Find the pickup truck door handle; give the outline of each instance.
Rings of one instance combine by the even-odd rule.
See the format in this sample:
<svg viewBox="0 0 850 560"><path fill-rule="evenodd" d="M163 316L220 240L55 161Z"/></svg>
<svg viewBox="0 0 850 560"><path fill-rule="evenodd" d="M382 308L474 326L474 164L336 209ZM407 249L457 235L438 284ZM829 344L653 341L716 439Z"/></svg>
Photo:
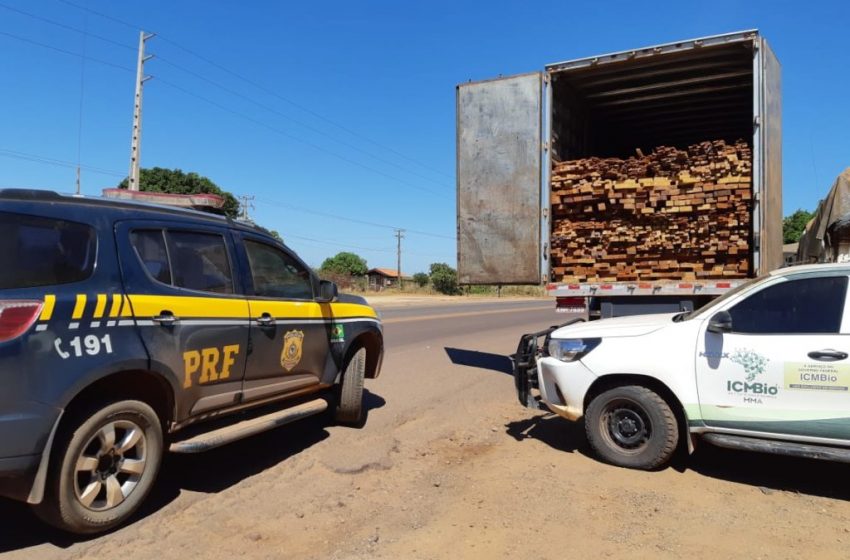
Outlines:
<svg viewBox="0 0 850 560"><path fill-rule="evenodd" d="M808 353L808 357L809 357L815 360L828 362L844 360L848 357L848 353L830 349L824 349L826 350L813 351Z"/></svg>
<svg viewBox="0 0 850 560"><path fill-rule="evenodd" d="M172 326L178 322L178 318L171 312L166 310L162 310L159 315L153 317L152 320L162 326Z"/></svg>
<svg viewBox="0 0 850 560"><path fill-rule="evenodd" d="M273 317L268 313L263 313L260 317L256 319L257 324L261 327L271 327L275 325L275 321Z"/></svg>

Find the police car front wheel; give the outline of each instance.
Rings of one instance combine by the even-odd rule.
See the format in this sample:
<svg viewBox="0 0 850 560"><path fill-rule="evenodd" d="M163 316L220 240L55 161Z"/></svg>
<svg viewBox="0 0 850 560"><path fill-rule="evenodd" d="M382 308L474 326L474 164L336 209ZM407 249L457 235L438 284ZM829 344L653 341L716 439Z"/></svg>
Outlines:
<svg viewBox="0 0 850 560"><path fill-rule="evenodd" d="M337 405L334 416L337 422L358 426L363 422L363 395L366 359L367 354L365 348L360 348L351 356L341 377L340 384L337 388Z"/></svg>
<svg viewBox="0 0 850 560"><path fill-rule="evenodd" d="M60 529L79 534L100 532L115 527L132 515L145 499L157 475L163 452L163 438L160 422L154 410L143 401L125 400L92 409L78 417L77 422L62 433L55 448L44 502L35 508L39 516Z"/></svg>

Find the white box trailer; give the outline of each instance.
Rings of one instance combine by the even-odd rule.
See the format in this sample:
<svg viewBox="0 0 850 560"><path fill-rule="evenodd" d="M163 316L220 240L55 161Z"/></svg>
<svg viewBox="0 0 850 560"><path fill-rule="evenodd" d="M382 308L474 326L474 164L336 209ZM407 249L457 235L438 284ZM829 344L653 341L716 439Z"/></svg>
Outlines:
<svg viewBox="0 0 850 560"><path fill-rule="evenodd" d="M740 284L741 280L708 278L697 281L665 281L553 283L550 273L549 239L553 228L550 202L550 173L553 162L592 157L622 157L664 145L682 147L706 140L746 140L752 146L753 162L749 275L754 276L782 266L781 141L780 65L765 39L755 29L550 64L541 71L457 85L457 201L458 271L460 284L544 284L563 306L576 312L588 305L595 316L688 310Z"/></svg>

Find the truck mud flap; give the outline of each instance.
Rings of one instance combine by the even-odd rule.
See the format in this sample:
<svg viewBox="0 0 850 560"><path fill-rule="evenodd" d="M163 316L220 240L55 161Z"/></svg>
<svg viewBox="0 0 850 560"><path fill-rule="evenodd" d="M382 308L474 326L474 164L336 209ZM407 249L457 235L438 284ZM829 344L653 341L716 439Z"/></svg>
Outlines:
<svg viewBox="0 0 850 560"><path fill-rule="evenodd" d="M541 349L545 350L550 334L559 328L586 320L582 318L575 318L560 325L552 326L547 329L533 333L526 334L521 337L516 353L510 356L512 362L515 385L519 402L525 407L535 409L541 409L542 407L537 396L531 391L539 389L536 364L536 360L542 353ZM541 346L540 338L544 338Z"/></svg>

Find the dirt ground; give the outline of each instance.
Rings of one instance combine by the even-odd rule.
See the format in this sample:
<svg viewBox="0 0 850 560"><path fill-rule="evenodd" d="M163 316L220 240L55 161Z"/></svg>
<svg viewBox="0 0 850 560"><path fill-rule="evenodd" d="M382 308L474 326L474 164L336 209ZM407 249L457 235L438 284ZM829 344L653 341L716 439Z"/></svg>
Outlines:
<svg viewBox="0 0 850 560"><path fill-rule="evenodd" d="M433 337L423 338L423 325L412 322L387 325L388 352L381 378L367 383L368 422L361 430L334 426L321 417L301 422L198 456L169 456L149 504L131 524L108 535L81 542L45 529L21 505L0 503L0 556L4 559L213 559L385 559L742 558L850 558L850 469L843 465L727 451L704 446L693 456L678 455L673 466L657 472L637 472L604 465L589 456L581 426L517 404L505 355L515 347L517 332L540 326L542 319L527 311L516 311L496 321L493 316L456 318Z"/></svg>

